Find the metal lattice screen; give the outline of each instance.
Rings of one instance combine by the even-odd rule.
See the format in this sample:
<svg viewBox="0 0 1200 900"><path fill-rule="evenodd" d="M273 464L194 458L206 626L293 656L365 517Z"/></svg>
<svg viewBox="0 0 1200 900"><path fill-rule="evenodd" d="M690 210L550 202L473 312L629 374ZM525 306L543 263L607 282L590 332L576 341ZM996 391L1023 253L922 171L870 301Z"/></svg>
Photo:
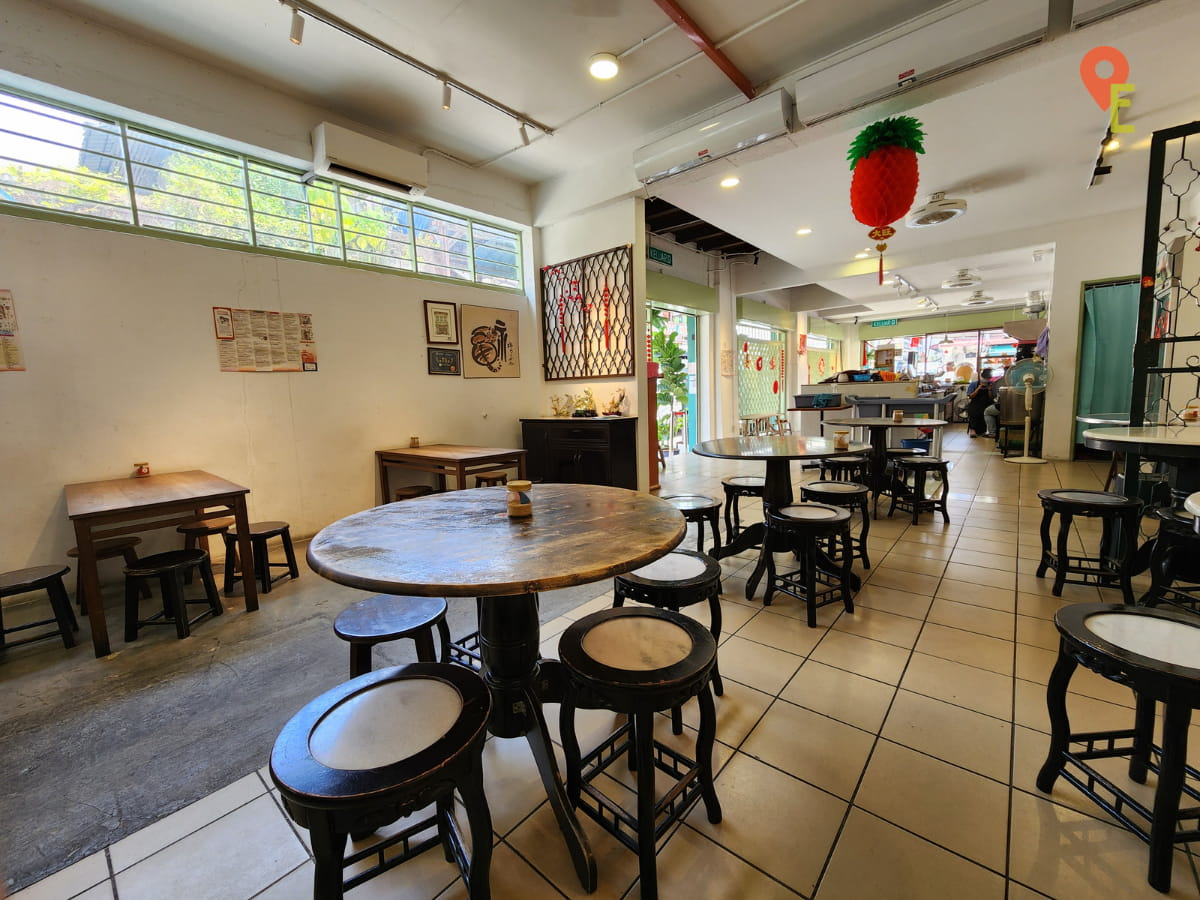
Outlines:
<svg viewBox="0 0 1200 900"><path fill-rule="evenodd" d="M1200 406L1200 252L1200 136L1200 122L1154 133L1151 146L1146 223L1143 251L1142 278L1131 409L1131 424L1180 424L1185 408Z"/></svg>
<svg viewBox="0 0 1200 900"><path fill-rule="evenodd" d="M779 414L783 412L783 393L786 384L785 361L786 357L784 341L779 339L752 337L739 333L738 358L739 367L738 388L738 413L742 416Z"/></svg>
<svg viewBox="0 0 1200 900"><path fill-rule="evenodd" d="M542 268L542 323L545 381L634 375L633 330L632 247L628 245Z"/></svg>

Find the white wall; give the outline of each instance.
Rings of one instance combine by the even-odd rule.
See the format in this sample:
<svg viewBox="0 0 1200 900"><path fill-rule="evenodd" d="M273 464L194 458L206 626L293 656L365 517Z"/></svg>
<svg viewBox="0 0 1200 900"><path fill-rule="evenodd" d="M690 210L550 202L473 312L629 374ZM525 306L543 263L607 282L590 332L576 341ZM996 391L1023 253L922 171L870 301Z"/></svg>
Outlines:
<svg viewBox="0 0 1200 900"><path fill-rule="evenodd" d="M128 476L133 461L148 460L157 473L200 468L248 486L251 519L284 519L300 537L376 502L375 449L407 445L408 439L520 447L519 417L538 413L541 384L536 326L528 299L520 294L192 245L156 238L0 216L0 287L13 290L28 372L0 374L0 465L4 474L4 515L0 517L0 571L62 559L75 540L65 510L63 484ZM521 379L474 379L428 375L422 302L424 298L520 310ZM318 345L318 373L241 374L219 373L211 315L213 305L313 313ZM397 483L420 483L422 475L398 473ZM169 536L158 532L153 541L161 546Z"/></svg>

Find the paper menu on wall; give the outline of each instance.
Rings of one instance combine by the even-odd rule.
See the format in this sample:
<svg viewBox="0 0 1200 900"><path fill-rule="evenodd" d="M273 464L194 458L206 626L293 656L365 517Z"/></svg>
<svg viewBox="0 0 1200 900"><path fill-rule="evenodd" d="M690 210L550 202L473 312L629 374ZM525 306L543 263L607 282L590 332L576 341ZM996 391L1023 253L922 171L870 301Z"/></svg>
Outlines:
<svg viewBox="0 0 1200 900"><path fill-rule="evenodd" d="M315 337L311 314L221 307L213 307L214 330L217 342L219 364L221 372L282 372L317 371L317 357Z"/></svg>
<svg viewBox="0 0 1200 900"><path fill-rule="evenodd" d="M15 310L15 303L10 290L0 290L0 371L25 371Z"/></svg>

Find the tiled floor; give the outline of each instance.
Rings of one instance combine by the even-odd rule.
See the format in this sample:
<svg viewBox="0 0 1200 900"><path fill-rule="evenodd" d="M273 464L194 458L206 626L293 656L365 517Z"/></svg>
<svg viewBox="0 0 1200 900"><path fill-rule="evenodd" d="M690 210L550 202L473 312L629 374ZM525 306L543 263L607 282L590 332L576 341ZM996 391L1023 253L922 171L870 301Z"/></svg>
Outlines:
<svg viewBox="0 0 1200 900"><path fill-rule="evenodd" d="M816 629L806 628L798 604L779 594L771 608L743 598L751 557L724 559L724 626L720 660L727 691L718 704L717 787L725 819L711 826L699 805L662 846L657 864L663 898L1012 898L1157 898L1145 882L1146 848L1061 782L1048 799L1032 783L1048 744L1044 686L1057 647L1052 615L1062 603L1103 599L1097 588L1069 587L1060 601L1034 573L1037 557L1038 489L1051 486L1098 487L1106 464L1009 465L988 444L950 431L946 453L951 460L951 525L883 518L872 523L869 541L872 564L852 614L827 606ZM98 900L166 897L281 900L311 896L311 864L304 835L284 815L264 770L252 774L15 895L22 900L75 897ZM495 898L581 897L524 742L491 739L485 752L486 782L496 833L491 882ZM460 898L466 893L439 853L429 853L351 892L352 898ZM1068 703L1076 728L1127 727L1132 720L1131 692L1080 669ZM597 898L638 897L636 857L584 820L601 872ZM757 473L756 466L690 457L672 459L663 478L664 492L701 492L720 497L722 476ZM556 636L573 618L610 603L607 585L597 585L595 599L544 627L544 652L552 655ZM1179 851L1170 897L1200 897L1195 859ZM612 716L582 713L581 738L602 732ZM1075 540L1092 545L1097 535L1084 520ZM1192 762L1200 760L1200 730L1192 728ZM689 727L697 724L694 704L684 711Z"/></svg>

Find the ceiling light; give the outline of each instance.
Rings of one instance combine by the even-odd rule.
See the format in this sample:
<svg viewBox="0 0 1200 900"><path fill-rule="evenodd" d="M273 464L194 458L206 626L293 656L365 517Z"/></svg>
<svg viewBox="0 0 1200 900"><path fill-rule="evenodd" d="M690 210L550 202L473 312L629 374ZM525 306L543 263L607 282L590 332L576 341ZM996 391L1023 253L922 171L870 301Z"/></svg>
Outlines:
<svg viewBox="0 0 1200 900"><path fill-rule="evenodd" d="M451 96L451 87L448 81L443 81L442 86L442 108L448 111L451 107L452 94Z"/></svg>
<svg viewBox="0 0 1200 900"><path fill-rule="evenodd" d="M720 181L720 186L724 188L731 188L737 186L740 182L740 178L736 176L728 176Z"/></svg>
<svg viewBox="0 0 1200 900"><path fill-rule="evenodd" d="M527 127L525 122L521 122L519 128L520 137L523 145L528 147L530 143L530 138L528 132Z"/></svg>
<svg viewBox="0 0 1200 900"><path fill-rule="evenodd" d="M799 236L805 236L810 234L813 232L813 228L805 227L797 230L796 234Z"/></svg>
<svg viewBox="0 0 1200 900"><path fill-rule="evenodd" d="M1107 153L1108 152L1114 151L1120 148L1120 144L1119 139L1113 138L1105 144L1104 149Z"/></svg>
<svg viewBox="0 0 1200 900"><path fill-rule="evenodd" d="M865 259L869 258L871 254L867 251L863 251L858 253L853 257L856 259Z"/></svg>
<svg viewBox="0 0 1200 900"><path fill-rule="evenodd" d="M301 45L303 38L304 24L304 19L300 12L297 8L293 7L293 11L290 33L290 41L296 45Z"/></svg>
<svg viewBox="0 0 1200 900"><path fill-rule="evenodd" d="M617 75L619 68L618 58L613 54L609 53L597 53L589 59L588 69L591 76L599 80L609 80Z"/></svg>

